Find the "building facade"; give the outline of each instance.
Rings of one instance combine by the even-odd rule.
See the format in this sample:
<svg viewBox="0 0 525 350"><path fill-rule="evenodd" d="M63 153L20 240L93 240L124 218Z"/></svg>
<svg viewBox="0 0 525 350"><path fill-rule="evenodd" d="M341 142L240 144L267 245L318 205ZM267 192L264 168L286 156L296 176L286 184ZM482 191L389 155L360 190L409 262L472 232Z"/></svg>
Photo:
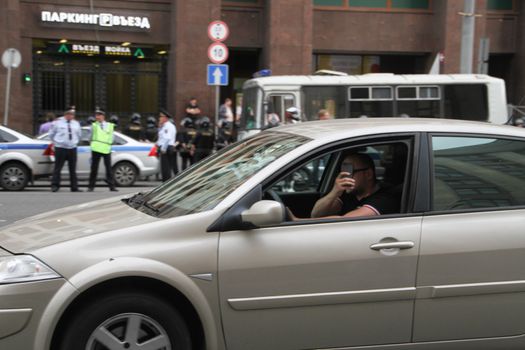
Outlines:
<svg viewBox="0 0 525 350"><path fill-rule="evenodd" d="M0 53L11 46L22 53L22 65L12 71L9 126L32 134L48 112L60 114L67 105L76 105L80 120L87 118L97 106L119 117L124 125L135 111L144 116L155 115L159 107L167 108L180 120L184 115L184 109L189 97L196 97L204 115L215 114L215 89L207 85L206 66L210 62L206 53L211 42L206 33L210 21L221 19L229 25L230 34L224 43L229 47L230 84L220 90L221 99L232 97L239 102L242 83L260 69L270 69L274 75L289 74L310 74L319 69L339 70L352 74L387 72L410 74L428 73L437 56L441 73L458 73L460 69L461 31L464 1L451 0L119 0L2 0L0 4ZM477 72L482 63L488 63L488 74L506 79L509 103L525 105L525 69L521 63L525 55L525 0L476 0L473 72ZM6 84L6 68L0 69L0 114L3 118ZM489 62L480 61L480 42L488 39Z"/></svg>

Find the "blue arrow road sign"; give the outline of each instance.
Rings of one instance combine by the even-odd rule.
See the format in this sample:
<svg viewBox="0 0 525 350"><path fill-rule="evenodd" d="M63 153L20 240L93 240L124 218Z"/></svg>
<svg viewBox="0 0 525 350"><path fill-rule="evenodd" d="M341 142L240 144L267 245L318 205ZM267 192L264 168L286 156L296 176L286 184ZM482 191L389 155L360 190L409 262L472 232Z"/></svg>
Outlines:
<svg viewBox="0 0 525 350"><path fill-rule="evenodd" d="M207 84L217 86L224 86L228 85L229 76L229 69L228 65L224 64L207 64Z"/></svg>

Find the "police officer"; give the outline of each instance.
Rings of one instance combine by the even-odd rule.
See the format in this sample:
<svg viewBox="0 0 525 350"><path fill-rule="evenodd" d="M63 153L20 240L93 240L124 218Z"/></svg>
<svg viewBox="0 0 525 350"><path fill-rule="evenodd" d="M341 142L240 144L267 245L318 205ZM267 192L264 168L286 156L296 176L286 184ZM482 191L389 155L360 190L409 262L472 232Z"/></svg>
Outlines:
<svg viewBox="0 0 525 350"><path fill-rule="evenodd" d="M153 116L149 116L147 119L146 126L145 137L147 141L152 142L156 142L158 133L157 122L156 118Z"/></svg>
<svg viewBox="0 0 525 350"><path fill-rule="evenodd" d="M144 132L141 123L141 118L140 114L136 113L134 113L131 117L130 122L131 122L128 126L126 130L126 135L127 135L136 140L144 140L145 136L144 137Z"/></svg>
<svg viewBox="0 0 525 350"><path fill-rule="evenodd" d="M116 115L111 115L109 121L111 123L114 125L114 130L120 132L119 117Z"/></svg>
<svg viewBox="0 0 525 350"><path fill-rule="evenodd" d="M82 192L78 187L78 183L76 171L77 155L77 146L81 138L81 127L79 122L74 120L75 114L75 106L71 106L68 110L66 110L63 117L54 121L49 134L50 138L54 145L55 149L55 161L53 174L51 184L51 188L52 192L56 192L60 189L61 171L66 160L68 162L68 166L70 181L70 186L71 192Z"/></svg>
<svg viewBox="0 0 525 350"><path fill-rule="evenodd" d="M196 134L192 143L194 150L194 161L197 162L211 155L214 146L215 136L208 117L205 116L200 119L199 128Z"/></svg>
<svg viewBox="0 0 525 350"><path fill-rule="evenodd" d="M178 147L181 158L181 170L185 170L191 164L193 164L193 159L192 142L196 134L193 121L191 118L185 117L181 122L182 129L177 134Z"/></svg>
<svg viewBox="0 0 525 350"><path fill-rule="evenodd" d="M111 148L113 141L113 135L115 126L113 123L105 121L105 112L97 107L95 114L96 122L91 125L91 141L90 145L92 153L88 191L93 192L97 178L100 159L103 158L105 168L106 178L105 180L109 187L110 191L118 191L115 187L111 166Z"/></svg>
<svg viewBox="0 0 525 350"><path fill-rule="evenodd" d="M160 155L161 167L162 181L165 182L171 177L172 168L175 173L177 168L175 147L176 145L176 128L174 124L169 121L171 115L165 110L160 110L159 115L159 126L157 144Z"/></svg>

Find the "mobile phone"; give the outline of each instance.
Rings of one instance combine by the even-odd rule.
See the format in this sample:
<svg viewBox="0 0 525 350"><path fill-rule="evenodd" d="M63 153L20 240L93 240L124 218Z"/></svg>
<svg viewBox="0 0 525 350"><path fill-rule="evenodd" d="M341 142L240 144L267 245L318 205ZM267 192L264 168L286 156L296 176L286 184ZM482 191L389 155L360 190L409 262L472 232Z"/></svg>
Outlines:
<svg viewBox="0 0 525 350"><path fill-rule="evenodd" d="M345 177L352 177L353 169L353 164L349 163L342 163L341 168L341 172L346 172L350 174Z"/></svg>

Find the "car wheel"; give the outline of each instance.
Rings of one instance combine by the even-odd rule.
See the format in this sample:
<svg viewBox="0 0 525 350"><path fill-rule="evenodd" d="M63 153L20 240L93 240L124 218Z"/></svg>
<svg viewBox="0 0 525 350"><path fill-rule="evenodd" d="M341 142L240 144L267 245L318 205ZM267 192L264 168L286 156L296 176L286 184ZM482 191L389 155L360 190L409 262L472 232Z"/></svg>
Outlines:
<svg viewBox="0 0 525 350"><path fill-rule="evenodd" d="M190 350L192 346L190 333L183 319L177 310L170 304L164 300L150 295L137 293L119 293L97 299L76 311L62 334L59 349L64 350L76 349L81 350L149 349L154 350Z"/></svg>
<svg viewBox="0 0 525 350"><path fill-rule="evenodd" d="M15 163L10 163L3 165L0 169L0 186L7 190L16 191L23 190L26 186L29 180L29 172L27 168L23 164Z"/></svg>
<svg viewBox="0 0 525 350"><path fill-rule="evenodd" d="M138 171L136 167L132 163L128 162L118 162L113 168L113 175L115 183L118 187L132 186L135 182L138 176Z"/></svg>

